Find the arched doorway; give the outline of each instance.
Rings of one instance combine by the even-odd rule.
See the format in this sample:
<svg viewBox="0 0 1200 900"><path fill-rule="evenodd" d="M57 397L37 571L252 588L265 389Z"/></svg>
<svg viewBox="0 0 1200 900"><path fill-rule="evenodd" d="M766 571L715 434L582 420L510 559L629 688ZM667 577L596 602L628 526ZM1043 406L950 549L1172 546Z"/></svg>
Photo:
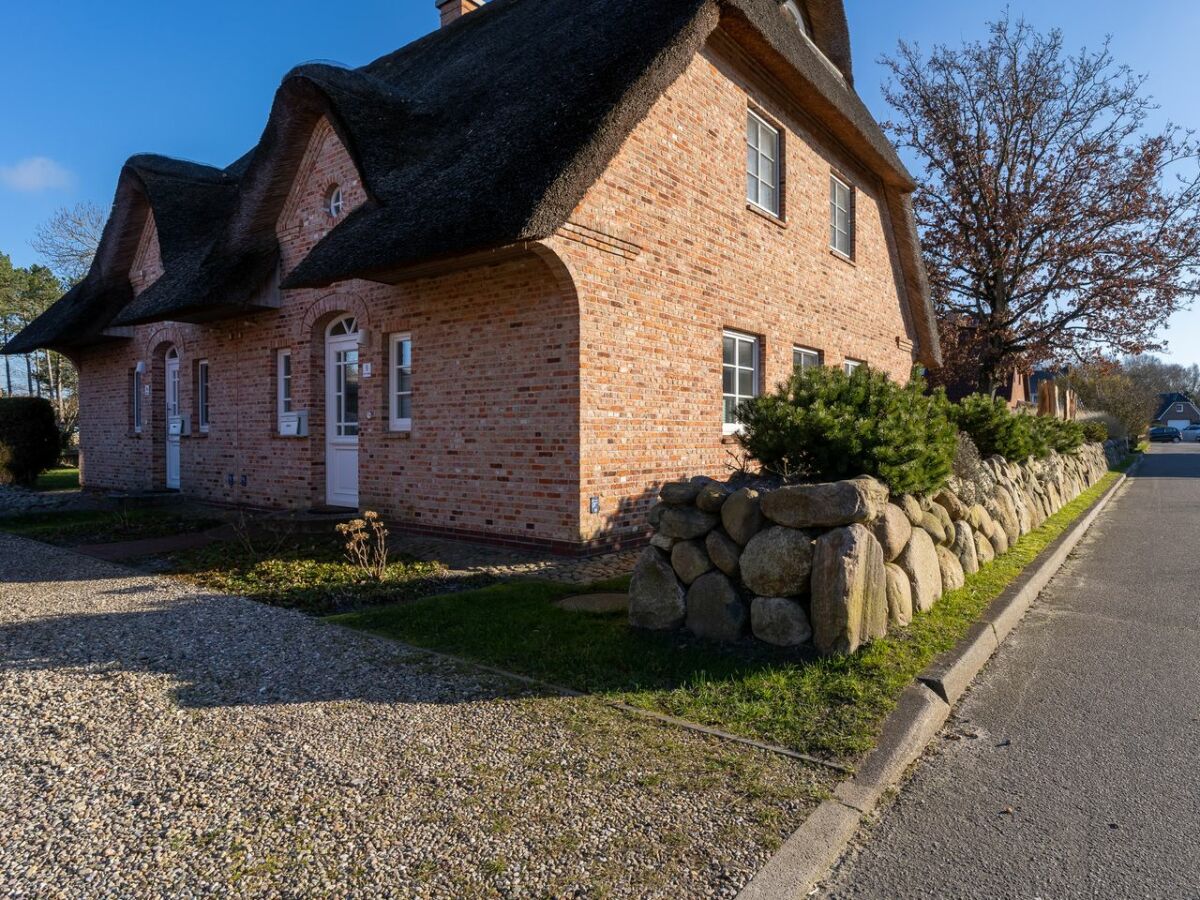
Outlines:
<svg viewBox="0 0 1200 900"><path fill-rule="evenodd" d="M180 443L183 427L180 412L180 360L178 350L173 346L168 349L165 358L164 379L166 436L165 441L165 487L174 490L180 489L181 480L180 461Z"/></svg>
<svg viewBox="0 0 1200 900"><path fill-rule="evenodd" d="M328 505L358 509L359 388L360 384L359 349L360 336L358 324L354 316L343 316L334 320L326 331L326 501Z"/></svg>

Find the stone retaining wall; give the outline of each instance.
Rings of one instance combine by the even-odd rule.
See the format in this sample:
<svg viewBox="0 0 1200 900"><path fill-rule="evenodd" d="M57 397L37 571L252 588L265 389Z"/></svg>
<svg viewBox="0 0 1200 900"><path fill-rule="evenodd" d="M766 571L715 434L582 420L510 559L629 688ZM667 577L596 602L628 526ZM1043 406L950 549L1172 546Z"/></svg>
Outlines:
<svg viewBox="0 0 1200 900"><path fill-rule="evenodd" d="M637 627L659 631L685 627L702 638L731 642L750 636L776 646L797 647L811 643L822 654L845 655L932 607L944 593L962 586L966 575L977 571L1096 482L1126 454L1127 446L1087 444L1077 452L1014 465L997 456L982 462L969 477L952 477L946 487L933 496L890 496L887 487L872 478L758 490L703 479L665 484L649 517L655 535L637 563L630 589L630 622Z"/></svg>

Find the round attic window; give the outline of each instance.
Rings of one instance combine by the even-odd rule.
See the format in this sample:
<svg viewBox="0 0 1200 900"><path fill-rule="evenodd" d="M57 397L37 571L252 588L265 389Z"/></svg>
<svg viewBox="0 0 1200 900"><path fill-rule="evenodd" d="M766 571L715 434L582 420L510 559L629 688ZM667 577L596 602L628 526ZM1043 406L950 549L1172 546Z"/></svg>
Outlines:
<svg viewBox="0 0 1200 900"><path fill-rule="evenodd" d="M340 216L344 209L344 203L342 190L340 186L334 186L330 191L327 197L326 209L331 217L336 218Z"/></svg>

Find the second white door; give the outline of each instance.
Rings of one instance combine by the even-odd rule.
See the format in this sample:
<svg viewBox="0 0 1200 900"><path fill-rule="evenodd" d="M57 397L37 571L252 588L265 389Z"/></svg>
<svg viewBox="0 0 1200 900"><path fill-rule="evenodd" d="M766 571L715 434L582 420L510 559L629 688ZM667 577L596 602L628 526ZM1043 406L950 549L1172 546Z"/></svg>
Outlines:
<svg viewBox="0 0 1200 900"><path fill-rule="evenodd" d="M178 352L173 348L167 354L165 365L166 429L166 462L165 485L168 489L178 490L180 486L180 435L178 427L171 427L179 416L180 381Z"/></svg>
<svg viewBox="0 0 1200 900"><path fill-rule="evenodd" d="M358 452L359 430L358 408L360 379L359 358L359 333L354 317L346 317L334 323L327 332L326 351L326 464L327 478L326 501L328 505L358 509Z"/></svg>

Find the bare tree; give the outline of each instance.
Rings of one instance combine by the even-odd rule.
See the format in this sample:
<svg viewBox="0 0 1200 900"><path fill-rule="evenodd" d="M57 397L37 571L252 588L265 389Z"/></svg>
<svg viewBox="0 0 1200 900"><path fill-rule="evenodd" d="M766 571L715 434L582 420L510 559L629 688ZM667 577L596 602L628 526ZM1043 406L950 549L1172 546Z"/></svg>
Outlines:
<svg viewBox="0 0 1200 900"><path fill-rule="evenodd" d="M1144 79L1115 63L1107 44L1097 52L1065 53L1062 32L1036 33L1027 23L1006 18L990 25L990 38L954 49L938 47L927 57L916 46L901 42L896 57L883 60L893 76L884 93L898 116L887 126L895 141L912 151L921 167L916 206L948 363L942 382L959 381L990 391L1013 366L1032 363L1066 363L1160 349L1156 336L1173 312L1187 305L1200 290L1200 149L1191 132L1169 125L1151 132L1147 120L1156 107L1144 93Z"/></svg>
<svg viewBox="0 0 1200 900"><path fill-rule="evenodd" d="M72 286L82 280L89 270L100 240L107 217L107 211L90 202L81 202L72 207L63 207L56 211L51 218L38 227L31 242L33 248L68 286Z"/></svg>

